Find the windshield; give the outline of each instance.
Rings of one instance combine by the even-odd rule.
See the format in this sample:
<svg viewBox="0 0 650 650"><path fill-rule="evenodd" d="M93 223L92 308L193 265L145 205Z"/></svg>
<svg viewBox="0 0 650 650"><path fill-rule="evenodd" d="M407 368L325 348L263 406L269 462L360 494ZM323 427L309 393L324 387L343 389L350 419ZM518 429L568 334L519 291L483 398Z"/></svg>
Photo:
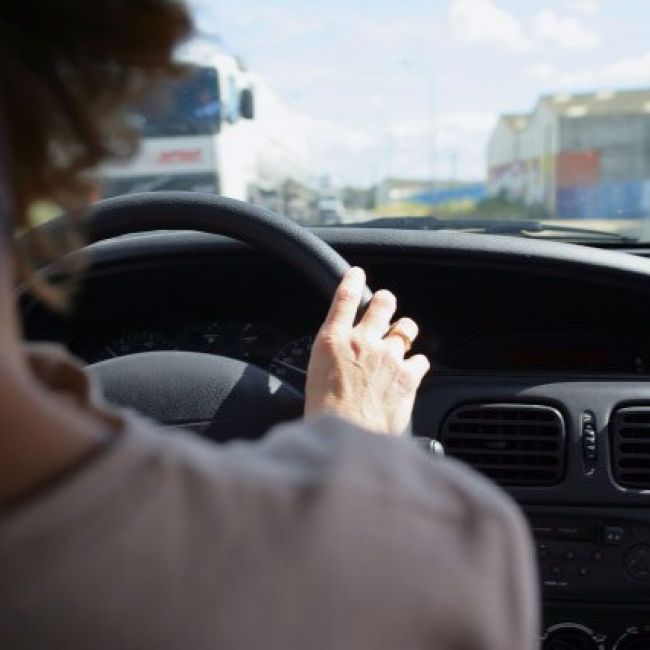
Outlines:
<svg viewBox="0 0 650 650"><path fill-rule="evenodd" d="M143 137L138 155L126 165L107 166L98 171L102 196L147 190L182 189L217 193L269 207L307 225L454 229L595 242L650 242L650 4L645 0L436 0L300 2L296 0L191 1L198 29L196 37L178 52L178 59L190 65L188 75L148 100L135 118Z"/></svg>
<svg viewBox="0 0 650 650"><path fill-rule="evenodd" d="M222 117L222 110L219 92L218 71L211 67L189 66L184 78L169 84L161 89L152 97L147 98L135 117L143 138L175 137L185 135L213 135L218 132Z"/></svg>

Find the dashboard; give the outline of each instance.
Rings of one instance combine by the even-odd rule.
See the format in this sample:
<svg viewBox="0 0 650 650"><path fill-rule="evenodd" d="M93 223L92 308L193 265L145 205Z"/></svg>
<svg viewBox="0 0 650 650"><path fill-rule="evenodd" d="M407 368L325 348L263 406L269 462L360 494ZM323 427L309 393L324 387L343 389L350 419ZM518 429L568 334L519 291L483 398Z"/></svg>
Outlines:
<svg viewBox="0 0 650 650"><path fill-rule="evenodd" d="M399 314L412 316L422 327L415 351L427 354L434 364L419 393L413 416L414 435L440 440L448 451L499 482L520 503L530 521L535 538L544 597L544 650L625 650L650 647L650 451L644 456L650 429L650 263L639 250L636 255L486 235L330 229L319 233L351 262L365 267L372 288L387 287L399 297ZM89 249L91 267L76 303L74 319L52 315L27 298L23 300L24 328L29 339L61 341L88 364L123 355L158 349L188 350L231 357L259 365L301 390L313 337L327 309L324 299L287 265L225 238L188 233L154 233L96 244Z"/></svg>
<svg viewBox="0 0 650 650"><path fill-rule="evenodd" d="M194 314L181 319L164 314L109 329L82 333L66 344L74 354L89 364L125 355L156 350L181 350L226 356L255 364L302 390L316 327L313 322L297 320L288 323L271 315L255 321L210 318L210 314ZM433 359L433 371L442 374L505 372L509 374L588 375L646 376L650 370L649 342L642 340L630 340L612 332L585 329L509 330L471 335L447 348L441 346L432 324L430 331L424 330L417 349L438 353Z"/></svg>

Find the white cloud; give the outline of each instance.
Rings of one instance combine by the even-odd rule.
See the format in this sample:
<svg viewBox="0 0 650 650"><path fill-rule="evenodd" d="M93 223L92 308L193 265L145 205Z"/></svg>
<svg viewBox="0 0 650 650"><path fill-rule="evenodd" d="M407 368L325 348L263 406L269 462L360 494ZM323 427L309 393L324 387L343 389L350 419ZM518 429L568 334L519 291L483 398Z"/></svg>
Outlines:
<svg viewBox="0 0 650 650"><path fill-rule="evenodd" d="M650 50L637 56L618 60L611 63L598 67L570 70L564 72L557 77L558 83L567 88L581 88L594 87L600 85L604 82L612 86L630 84L650 85Z"/></svg>
<svg viewBox="0 0 650 650"><path fill-rule="evenodd" d="M543 41L561 46L568 49L576 49L589 50L598 46L600 39L598 33L590 29L579 20L572 17L562 17L552 10L547 9L537 13L533 20L533 27L536 36Z"/></svg>
<svg viewBox="0 0 650 650"><path fill-rule="evenodd" d="M407 15L397 16L385 19L349 13L341 20L340 27L360 42L365 42L371 46L389 50L397 48L404 50L416 43L427 42L432 42L443 37L445 24L430 17Z"/></svg>
<svg viewBox="0 0 650 650"><path fill-rule="evenodd" d="M402 120L393 122L390 128L390 133L397 137L420 136L428 131L434 130L440 134L452 131L475 135L483 133L490 130L498 116L494 112L467 109L433 115L429 120L420 119L416 120Z"/></svg>
<svg viewBox="0 0 650 650"><path fill-rule="evenodd" d="M548 63L540 63L532 66L529 70L534 77L543 81L547 81L555 77L557 73L555 67Z"/></svg>
<svg viewBox="0 0 650 650"><path fill-rule="evenodd" d="M440 129L445 130L457 130L471 135L482 134L490 131L498 117L494 112L473 110L464 110L445 114L440 117L437 122Z"/></svg>
<svg viewBox="0 0 650 650"><path fill-rule="evenodd" d="M577 13L589 16L597 15L601 8L601 0L571 0L568 4L568 10Z"/></svg>
<svg viewBox="0 0 650 650"><path fill-rule="evenodd" d="M603 76L610 80L624 82L637 82L650 83L650 51L640 55L640 56L623 59L613 63L604 67L602 71Z"/></svg>
<svg viewBox="0 0 650 650"><path fill-rule="evenodd" d="M591 50L599 45L600 35L579 19L573 16L561 15L551 9L542 10L528 20L519 19L498 5L496 0L451 0L449 12L449 23L452 36L461 42L504 46L517 51L527 50L536 47L546 47L550 44L568 49ZM583 14L588 4L578 3L574 8L581 8Z"/></svg>
<svg viewBox="0 0 650 650"><path fill-rule="evenodd" d="M564 88L573 89L587 88L592 89L602 79L597 70L584 69L586 70L569 71L559 74L557 78L557 83Z"/></svg>
<svg viewBox="0 0 650 650"><path fill-rule="evenodd" d="M237 31L259 31L266 42L281 43L286 39L299 37L317 33L325 29L330 22L329 18L318 15L313 15L306 12L292 11L283 7L275 7L269 4L256 4L241 5L237 3L212 2L212 0L190 0L190 7L194 15L197 27L202 32L213 35L220 34L224 29L228 32L233 30Z"/></svg>
<svg viewBox="0 0 650 650"><path fill-rule="evenodd" d="M529 46L523 26L517 18L503 9L497 6L494 0L452 0L449 11L450 28L452 35L459 40L470 43L487 44L499 44L517 50L527 49Z"/></svg>

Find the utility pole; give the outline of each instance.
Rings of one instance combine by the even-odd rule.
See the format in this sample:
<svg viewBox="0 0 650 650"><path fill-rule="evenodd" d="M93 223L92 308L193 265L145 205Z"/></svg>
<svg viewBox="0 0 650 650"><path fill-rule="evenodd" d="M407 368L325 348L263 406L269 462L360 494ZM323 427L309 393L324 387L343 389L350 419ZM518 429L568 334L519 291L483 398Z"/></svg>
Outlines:
<svg viewBox="0 0 650 650"><path fill-rule="evenodd" d="M434 79L429 79L429 104L427 112L428 116L427 122L429 127L429 147L428 156L429 160L430 198L430 210L431 216L434 216L436 203L435 202L437 162L437 126L435 122L435 92Z"/></svg>
<svg viewBox="0 0 650 650"><path fill-rule="evenodd" d="M424 87L426 91L426 100L424 104L425 122L427 126L427 135L426 140L427 148L426 153L428 182L424 185L429 187L430 201L430 211L433 215L435 211L435 194L437 190L438 155L437 154L437 134L438 126L436 123L436 87L435 78L429 68L419 62L414 62L405 58L401 62L404 66L417 73L424 82Z"/></svg>

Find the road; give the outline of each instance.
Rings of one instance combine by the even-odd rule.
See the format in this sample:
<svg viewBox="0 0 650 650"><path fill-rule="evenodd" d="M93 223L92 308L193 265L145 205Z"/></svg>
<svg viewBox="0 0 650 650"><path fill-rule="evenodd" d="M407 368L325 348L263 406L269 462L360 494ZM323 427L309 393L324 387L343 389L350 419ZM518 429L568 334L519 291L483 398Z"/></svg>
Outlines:
<svg viewBox="0 0 650 650"><path fill-rule="evenodd" d="M357 209L353 210L346 210L341 223L350 224L357 223L365 221L376 218L378 216L371 211L361 209Z"/></svg>

